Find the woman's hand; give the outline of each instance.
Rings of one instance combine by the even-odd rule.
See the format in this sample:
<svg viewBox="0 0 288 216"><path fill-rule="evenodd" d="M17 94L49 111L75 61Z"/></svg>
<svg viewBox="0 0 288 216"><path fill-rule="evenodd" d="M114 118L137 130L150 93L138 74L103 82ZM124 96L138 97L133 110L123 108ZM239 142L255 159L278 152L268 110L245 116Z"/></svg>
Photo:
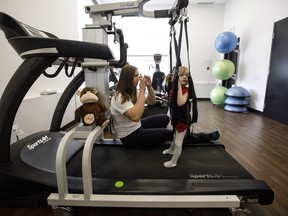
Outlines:
<svg viewBox="0 0 288 216"><path fill-rule="evenodd" d="M139 78L140 84L139 85L140 91L146 92L145 91L146 85L145 79L146 78L142 76Z"/></svg>
<svg viewBox="0 0 288 216"><path fill-rule="evenodd" d="M128 109L124 114L130 119L133 121L138 122L140 121L144 111L145 105L145 90L146 88L145 79L144 77L140 75L138 79L139 81L139 93L137 99L137 101L132 108Z"/></svg>
<svg viewBox="0 0 288 216"><path fill-rule="evenodd" d="M145 84L147 87L152 86L152 82L150 76L148 76L144 75Z"/></svg>
<svg viewBox="0 0 288 216"><path fill-rule="evenodd" d="M156 102L156 98L154 89L152 87L152 82L150 76L144 76L145 84L147 87L148 91L148 95L145 101L146 104L150 105L154 105Z"/></svg>

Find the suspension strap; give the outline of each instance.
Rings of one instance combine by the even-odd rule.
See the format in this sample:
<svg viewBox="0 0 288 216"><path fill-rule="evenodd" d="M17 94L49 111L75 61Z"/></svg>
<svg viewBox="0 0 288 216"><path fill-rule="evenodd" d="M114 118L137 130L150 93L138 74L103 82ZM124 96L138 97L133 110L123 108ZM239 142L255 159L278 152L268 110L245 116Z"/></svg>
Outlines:
<svg viewBox="0 0 288 216"><path fill-rule="evenodd" d="M172 49L173 51L172 47L172 43L174 44L175 56L177 59L177 56L178 46L179 48L176 37L176 33L174 25L172 25L170 29L170 47L169 51L170 61L170 73L172 73L173 69L173 62L172 55L173 57ZM181 65L181 61L180 59L180 63Z"/></svg>
<svg viewBox="0 0 288 216"><path fill-rule="evenodd" d="M180 26L180 31L178 41L178 48L176 56L176 72L178 72L179 65L180 66L182 66L181 59L180 60L181 53L182 39L183 25L183 21L181 21Z"/></svg>
<svg viewBox="0 0 288 216"><path fill-rule="evenodd" d="M187 108L186 117L186 122L188 126L187 129L187 136L190 137L190 127L192 124L192 133L193 131L193 123L197 123L198 118L197 97L196 96L194 85L191 73L190 72L191 65L190 64L189 43L188 34L188 30L187 26L188 18L187 16L182 16L180 20L180 29L178 41L178 47L175 46L175 50L177 50L176 55L176 66L173 83L172 84L172 99L170 108L170 112L172 119L173 121L173 119L177 113L175 115L175 106L177 106L176 97L177 99L178 81L178 74L179 66L182 66L181 57L181 51L183 32L183 27L185 31L186 43L186 47L188 63L188 67L190 76L189 77L189 84L188 101L186 104ZM172 38L174 35L174 37L176 41L175 35L175 31L173 36L172 34L172 30L174 30L174 26L172 27L171 25L171 29L170 52L170 68L172 72ZM192 109L192 117L191 114L191 107ZM173 43L176 44L176 42Z"/></svg>
<svg viewBox="0 0 288 216"><path fill-rule="evenodd" d="M193 79L192 80L192 76L190 73L191 81L189 84L189 94L192 94L187 97L191 100L192 98L192 105L193 103L192 112L193 110L191 122L192 124L197 122L198 118L197 98L196 96ZM184 18L184 25L186 40L187 51L188 65L189 73L190 71L190 61L189 48L188 31L187 25L188 19L187 17L185 20ZM189 110L191 110L191 103L189 103Z"/></svg>

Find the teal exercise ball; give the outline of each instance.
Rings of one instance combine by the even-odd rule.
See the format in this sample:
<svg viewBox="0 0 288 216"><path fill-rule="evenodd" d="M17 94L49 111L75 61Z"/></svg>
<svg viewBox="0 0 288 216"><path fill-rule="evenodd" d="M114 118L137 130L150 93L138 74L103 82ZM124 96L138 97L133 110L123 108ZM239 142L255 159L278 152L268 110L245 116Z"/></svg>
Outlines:
<svg viewBox="0 0 288 216"><path fill-rule="evenodd" d="M227 88L222 86L218 86L213 89L212 90L210 93L210 100L211 100L213 104L218 105L223 105L225 100L227 97L225 93L226 93L227 89Z"/></svg>
<svg viewBox="0 0 288 216"><path fill-rule="evenodd" d="M218 79L222 80L226 80L230 78L234 73L235 71L235 67L233 62L229 60L225 59L224 59L216 62L213 66L212 70L213 76L217 78Z"/></svg>
<svg viewBox="0 0 288 216"><path fill-rule="evenodd" d="M238 43L238 39L236 35L232 32L228 31L220 33L218 36L217 36L214 44L217 51L221 53L229 53L233 51L236 47Z"/></svg>

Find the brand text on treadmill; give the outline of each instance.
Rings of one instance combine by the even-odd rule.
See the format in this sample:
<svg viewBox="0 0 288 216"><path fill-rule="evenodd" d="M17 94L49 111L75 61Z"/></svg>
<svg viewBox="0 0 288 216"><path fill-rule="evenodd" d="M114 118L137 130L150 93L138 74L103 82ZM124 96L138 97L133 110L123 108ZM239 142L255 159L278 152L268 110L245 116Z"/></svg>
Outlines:
<svg viewBox="0 0 288 216"><path fill-rule="evenodd" d="M32 150L38 146L38 145L43 144L50 140L52 138L50 137L49 137L47 135L43 136L40 140L39 138L37 141L30 145L27 145L27 148L30 150Z"/></svg>

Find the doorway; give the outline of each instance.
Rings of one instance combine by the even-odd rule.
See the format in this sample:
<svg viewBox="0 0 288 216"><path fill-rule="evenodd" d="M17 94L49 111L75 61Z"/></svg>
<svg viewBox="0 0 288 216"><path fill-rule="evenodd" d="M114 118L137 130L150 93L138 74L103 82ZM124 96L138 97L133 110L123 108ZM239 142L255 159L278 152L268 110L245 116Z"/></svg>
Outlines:
<svg viewBox="0 0 288 216"><path fill-rule="evenodd" d="M266 91L264 111L263 114L265 116L288 125L288 17L286 18L274 23L274 35L272 43L271 53L270 60L270 72L268 78Z"/></svg>

